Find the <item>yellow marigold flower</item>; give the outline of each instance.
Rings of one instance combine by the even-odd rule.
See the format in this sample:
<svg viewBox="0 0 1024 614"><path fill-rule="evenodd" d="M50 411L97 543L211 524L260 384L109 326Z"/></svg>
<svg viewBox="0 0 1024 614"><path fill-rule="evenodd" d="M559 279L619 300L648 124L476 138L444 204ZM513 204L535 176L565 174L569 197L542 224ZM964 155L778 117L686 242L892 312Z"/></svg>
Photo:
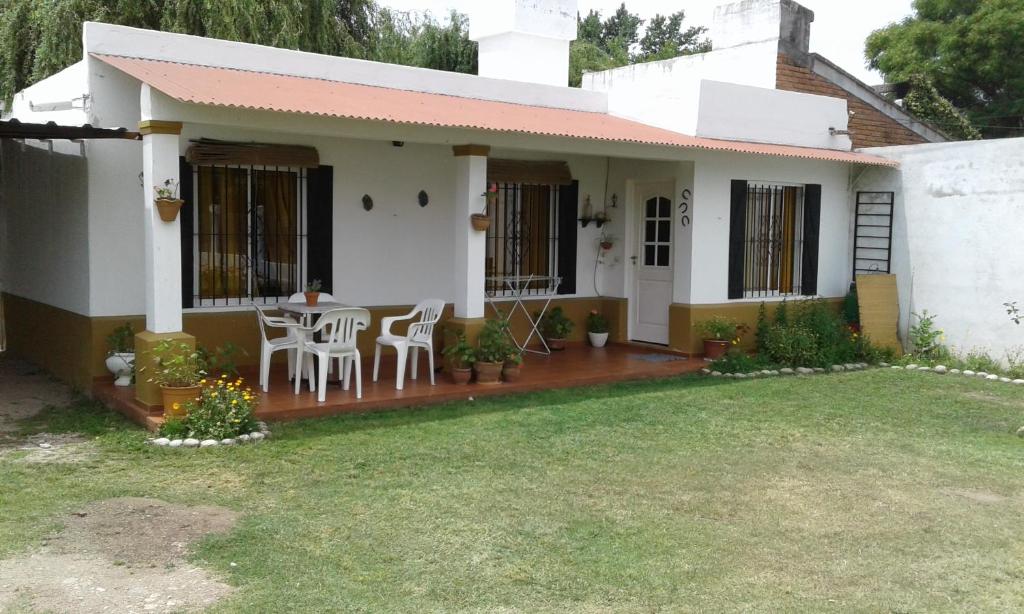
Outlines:
<svg viewBox="0 0 1024 614"><path fill-rule="evenodd" d="M172 406L174 410L179 410L180 408L180 403L178 402L174 402Z"/></svg>
<svg viewBox="0 0 1024 614"><path fill-rule="evenodd" d="M238 403L238 399L233 399L231 402L232 405L237 405Z"/></svg>
<svg viewBox="0 0 1024 614"><path fill-rule="evenodd" d="M207 380L204 378L199 381L200 386L206 384Z"/></svg>
<svg viewBox="0 0 1024 614"><path fill-rule="evenodd" d="M218 394L219 393L213 392L210 397L217 398Z"/></svg>
<svg viewBox="0 0 1024 614"><path fill-rule="evenodd" d="M226 374L222 374L220 377L221 380L225 380L227 377L227 375Z"/></svg>

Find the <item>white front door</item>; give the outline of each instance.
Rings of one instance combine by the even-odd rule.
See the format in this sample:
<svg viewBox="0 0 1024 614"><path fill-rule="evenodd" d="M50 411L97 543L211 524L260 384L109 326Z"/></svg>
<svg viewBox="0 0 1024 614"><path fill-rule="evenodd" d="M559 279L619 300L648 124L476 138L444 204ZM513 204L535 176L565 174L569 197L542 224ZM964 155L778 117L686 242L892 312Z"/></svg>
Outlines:
<svg viewBox="0 0 1024 614"><path fill-rule="evenodd" d="M669 312L673 294L673 276L671 184L652 184L638 186L638 214L636 249L632 258L634 265L634 300L632 336L634 340L667 345L669 340Z"/></svg>

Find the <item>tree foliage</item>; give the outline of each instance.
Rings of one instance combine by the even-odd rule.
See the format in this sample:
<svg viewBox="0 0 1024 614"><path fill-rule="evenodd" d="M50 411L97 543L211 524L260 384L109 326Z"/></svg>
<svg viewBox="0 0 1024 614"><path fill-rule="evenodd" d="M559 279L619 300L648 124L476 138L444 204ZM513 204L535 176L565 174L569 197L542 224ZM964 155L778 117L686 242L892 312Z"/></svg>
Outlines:
<svg viewBox="0 0 1024 614"><path fill-rule="evenodd" d="M649 20L647 27L643 28L644 21L638 14L630 13L623 2L615 12L603 21L599 12L591 10L584 16L577 15L577 40L572 43L570 50L570 85L580 86L583 71L599 71L634 63L666 59L679 56L710 51L712 43L703 37L707 28L697 26L684 27L685 11L678 11L668 16L658 14Z"/></svg>
<svg viewBox="0 0 1024 614"><path fill-rule="evenodd" d="M917 76L932 84L937 93L965 112L970 120L987 137L1024 136L1024 42L1024 0L914 0L912 16L872 33L866 41L866 55L870 65L878 70L891 82L909 82ZM958 120L930 117L943 129L956 131Z"/></svg>
<svg viewBox="0 0 1024 614"><path fill-rule="evenodd" d="M94 21L392 63L470 73L477 71L477 46L468 37L468 18L454 11L444 20L437 20L429 13L400 12L379 5L373 0L0 0L0 100L9 101L14 93L82 59L81 23ZM579 86L583 70L600 70L653 59L661 59L708 50L710 44L702 38L705 28L685 27L683 11L667 16L655 15L644 30L644 21L623 4L604 20L595 10L578 19L579 33L570 53L570 84Z"/></svg>

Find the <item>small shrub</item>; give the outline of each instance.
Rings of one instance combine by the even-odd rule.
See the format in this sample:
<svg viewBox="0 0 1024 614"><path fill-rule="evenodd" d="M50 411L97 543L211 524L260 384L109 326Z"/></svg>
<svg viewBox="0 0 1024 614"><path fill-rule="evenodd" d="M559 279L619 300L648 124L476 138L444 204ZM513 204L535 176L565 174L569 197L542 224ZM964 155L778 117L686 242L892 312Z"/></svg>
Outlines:
<svg viewBox="0 0 1024 614"><path fill-rule="evenodd" d="M748 373L766 368L767 365L758 357L751 356L737 347L731 347L722 357L711 363L710 369L724 373Z"/></svg>
<svg viewBox="0 0 1024 614"><path fill-rule="evenodd" d="M549 311L542 319L540 323L540 329L546 338L557 339L567 339L576 325L564 314L564 312L561 307L556 306Z"/></svg>
<svg viewBox="0 0 1024 614"><path fill-rule="evenodd" d="M763 307L759 314L757 329L758 353L764 360L776 365L792 367L827 367L831 365L862 361L877 362L880 356L891 357L891 353L877 349L828 304L822 300L811 299L793 304L783 302L778 306L773 321L769 322Z"/></svg>
<svg viewBox="0 0 1024 614"><path fill-rule="evenodd" d="M132 326L130 322L127 322L115 328L106 338L109 350L109 354L122 353L129 353L134 351L134 338L135 334Z"/></svg>
<svg viewBox="0 0 1024 614"><path fill-rule="evenodd" d="M509 324L503 319L487 320L478 337L478 346L475 358L476 362L500 363L504 361L517 350L510 340L508 332Z"/></svg>
<svg viewBox="0 0 1024 614"><path fill-rule="evenodd" d="M909 329L909 338L914 354L926 358L931 358L937 353L940 346L940 340L944 338L944 332L935 325L936 316L925 310L920 313L911 314L918 320Z"/></svg>
<svg viewBox="0 0 1024 614"><path fill-rule="evenodd" d="M208 361L203 352L184 343L170 340L163 340L154 346L151 352L156 364L151 376L148 381L165 387L187 387L197 385L207 372ZM144 371L146 366L139 370Z"/></svg>
<svg viewBox="0 0 1024 614"><path fill-rule="evenodd" d="M163 436L179 438L183 436L199 439L217 439L232 438L238 435L256 430L258 426L254 416L257 401L248 387L243 389L244 379L229 380L225 374L210 383L202 379L203 388L197 401L186 404L186 417L166 421L160 431Z"/></svg>
<svg viewBox="0 0 1024 614"><path fill-rule="evenodd" d="M856 286L851 286L851 288L844 298L842 306L842 316L845 322L859 331L859 306Z"/></svg>
<svg viewBox="0 0 1024 614"><path fill-rule="evenodd" d="M597 334L609 332L609 325L607 319L596 310L591 310L587 317L586 324L588 332Z"/></svg>
<svg viewBox="0 0 1024 614"><path fill-rule="evenodd" d="M695 322L694 327L705 339L723 341L735 339L737 334L737 322L723 316L711 316L713 317Z"/></svg>
<svg viewBox="0 0 1024 614"><path fill-rule="evenodd" d="M464 333L459 332L456 343L450 346L444 348L442 353L445 358L451 361L453 367L459 369L464 369L471 368L477 359L476 349L468 343Z"/></svg>

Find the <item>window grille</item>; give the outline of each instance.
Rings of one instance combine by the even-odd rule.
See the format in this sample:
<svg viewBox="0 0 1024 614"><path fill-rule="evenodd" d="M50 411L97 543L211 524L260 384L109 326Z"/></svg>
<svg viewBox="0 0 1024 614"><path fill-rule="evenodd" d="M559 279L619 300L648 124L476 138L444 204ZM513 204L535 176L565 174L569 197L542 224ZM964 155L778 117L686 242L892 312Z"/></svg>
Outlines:
<svg viewBox="0 0 1024 614"><path fill-rule="evenodd" d="M890 273L892 237L892 226L894 199L894 192L872 192L858 191L856 198L853 275L879 273Z"/></svg>
<svg viewBox="0 0 1024 614"><path fill-rule="evenodd" d="M758 298L801 294L804 230L804 187L748 183L744 240L743 285L744 298Z"/></svg>
<svg viewBox="0 0 1024 614"><path fill-rule="evenodd" d="M291 294L301 291L306 259L306 175L304 169L263 166L220 166L198 165L192 167L194 192L193 241L194 265L193 289L195 306L230 306L252 304L270 304L287 300Z"/></svg>
<svg viewBox="0 0 1024 614"><path fill-rule="evenodd" d="M557 186L513 183L498 183L498 196L496 202L488 207L488 213L491 220L486 239L486 293L492 296L501 296L510 294L500 278L533 275L539 277L553 277L558 275L558 224L559 190ZM548 280L530 283L523 294L530 295L550 294L556 290Z"/></svg>

